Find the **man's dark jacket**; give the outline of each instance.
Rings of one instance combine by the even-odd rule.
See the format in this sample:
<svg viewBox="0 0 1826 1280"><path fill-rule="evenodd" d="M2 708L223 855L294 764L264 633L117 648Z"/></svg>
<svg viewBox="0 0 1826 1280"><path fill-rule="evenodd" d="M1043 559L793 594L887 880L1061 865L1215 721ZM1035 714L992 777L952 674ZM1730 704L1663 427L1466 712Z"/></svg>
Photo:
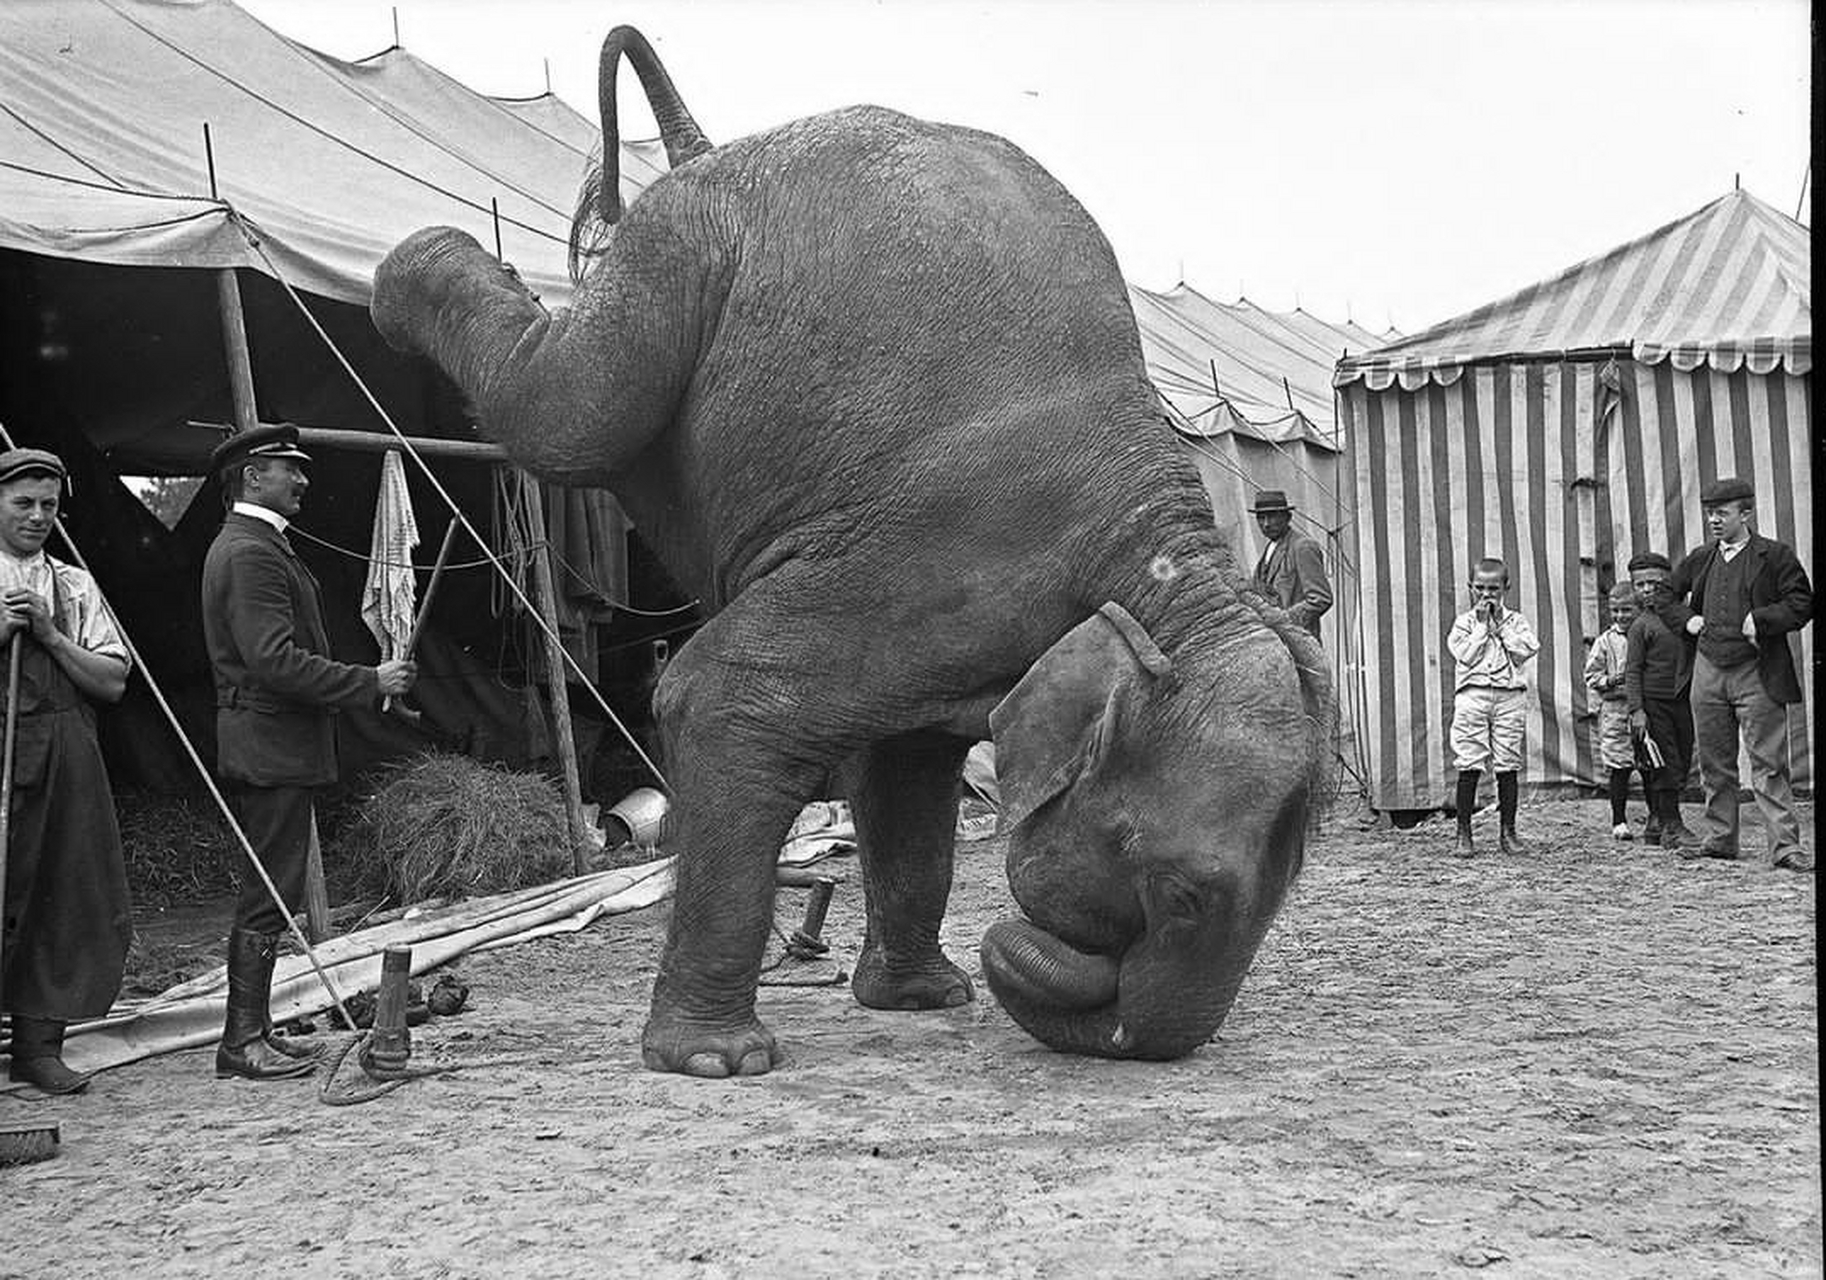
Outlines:
<svg viewBox="0 0 1826 1280"><path fill-rule="evenodd" d="M223 777L267 787L324 785L337 779L334 707L374 705L380 697L376 669L331 660L317 582L276 528L256 518L231 511L207 553L202 580L202 612L206 643L213 668L217 699L218 769Z"/></svg>
<svg viewBox="0 0 1826 1280"><path fill-rule="evenodd" d="M1801 702L1802 694L1787 636L1810 620L1813 602L1810 581L1792 549L1780 542L1752 533L1740 557L1744 558L1744 578L1748 592L1751 616L1755 618L1758 674L1767 693L1780 704ZM1710 543L1688 554L1674 570L1668 583L1676 600L1690 594L1693 612L1703 613L1708 574L1719 561L1718 543Z"/></svg>

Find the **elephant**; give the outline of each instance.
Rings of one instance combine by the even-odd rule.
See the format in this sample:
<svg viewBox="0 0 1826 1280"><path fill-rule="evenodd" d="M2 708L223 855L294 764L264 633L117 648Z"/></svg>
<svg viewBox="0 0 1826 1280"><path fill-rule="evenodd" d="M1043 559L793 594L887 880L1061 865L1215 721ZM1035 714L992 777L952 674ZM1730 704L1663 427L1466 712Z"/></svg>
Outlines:
<svg viewBox="0 0 1826 1280"><path fill-rule="evenodd" d="M676 893L640 1047L648 1068L709 1077L762 1074L782 1061L777 1039L756 1013L756 987L773 919L775 853L803 804L845 793L856 823L866 919L852 997L875 1010L947 1009L975 999L973 980L939 945L952 880L960 766L973 741L996 742L1010 888L1024 915L992 925L980 945L981 972L1008 1013L1043 1045L1074 1054L1164 1060L1191 1053L1218 1028L1301 863L1309 816L1323 791L1334 703L1313 639L1255 593L1148 381L1131 306L1111 248L1087 211L1035 161L1001 137L861 104L711 147L641 34L618 26L601 51L602 161L585 185L572 238L573 304L550 314L513 271L459 229L425 228L399 243L376 270L370 316L390 345L435 361L467 396L480 429L528 471L566 485L607 486L708 620L671 659L653 697L673 799ZM618 191L615 76L624 55L641 77L671 168L624 209Z"/></svg>

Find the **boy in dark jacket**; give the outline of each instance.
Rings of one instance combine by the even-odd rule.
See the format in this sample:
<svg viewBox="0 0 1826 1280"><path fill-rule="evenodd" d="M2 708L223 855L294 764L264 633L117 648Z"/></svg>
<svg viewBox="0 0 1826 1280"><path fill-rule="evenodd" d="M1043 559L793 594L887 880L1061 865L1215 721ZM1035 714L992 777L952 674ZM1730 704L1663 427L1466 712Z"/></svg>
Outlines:
<svg viewBox="0 0 1826 1280"><path fill-rule="evenodd" d="M1629 629L1624 669L1624 688L1634 734L1654 747L1662 762L1649 774L1651 822L1658 824L1661 847L1677 849L1693 840L1680 815L1679 796L1689 771L1695 734L1689 700L1693 644L1684 627L1691 610L1675 601L1668 587L1671 565L1667 557L1653 551L1634 555L1627 567L1642 610Z"/></svg>

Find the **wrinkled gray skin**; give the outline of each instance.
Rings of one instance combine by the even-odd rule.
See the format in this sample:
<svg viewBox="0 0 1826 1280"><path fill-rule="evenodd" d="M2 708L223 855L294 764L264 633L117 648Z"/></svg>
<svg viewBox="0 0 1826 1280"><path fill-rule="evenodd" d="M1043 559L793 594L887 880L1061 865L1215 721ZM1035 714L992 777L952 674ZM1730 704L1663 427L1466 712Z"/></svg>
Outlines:
<svg viewBox="0 0 1826 1280"><path fill-rule="evenodd" d="M951 881L958 776L967 746L994 726L1012 887L1027 919L995 925L981 944L985 975L1012 1017L1057 1050L1166 1059L1192 1051L1216 1030L1297 869L1331 705L1313 641L1250 593L1195 474L1155 409L1123 283L1108 245L1086 212L1034 162L1002 138L863 106L812 117L711 150L636 33L618 28L604 50L605 156L616 156L613 69L625 47L653 100L675 167L622 213L613 172L589 193L580 242L607 231L571 308L551 315L472 238L448 227L423 230L399 245L378 269L371 313L389 342L437 361L471 398L482 429L541 477L612 489L675 576L715 615L669 664L656 696L676 817L677 897L642 1044L649 1067L707 1076L766 1072L779 1054L754 1007L772 919L775 853L801 805L839 786L854 804L868 921L852 991L867 1007L922 1010L970 1001L973 985L937 942Z"/></svg>

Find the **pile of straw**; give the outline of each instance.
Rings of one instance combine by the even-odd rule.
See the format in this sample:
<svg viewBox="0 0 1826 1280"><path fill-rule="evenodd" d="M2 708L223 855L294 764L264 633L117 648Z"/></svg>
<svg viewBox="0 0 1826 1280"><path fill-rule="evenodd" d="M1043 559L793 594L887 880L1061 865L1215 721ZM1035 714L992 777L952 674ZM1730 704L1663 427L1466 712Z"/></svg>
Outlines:
<svg viewBox="0 0 1826 1280"><path fill-rule="evenodd" d="M361 802L344 842L345 853L356 863L362 879L404 906L432 899L458 899L544 884L572 874L562 795L551 781L452 754L429 753L396 765L376 777L374 792Z"/></svg>

